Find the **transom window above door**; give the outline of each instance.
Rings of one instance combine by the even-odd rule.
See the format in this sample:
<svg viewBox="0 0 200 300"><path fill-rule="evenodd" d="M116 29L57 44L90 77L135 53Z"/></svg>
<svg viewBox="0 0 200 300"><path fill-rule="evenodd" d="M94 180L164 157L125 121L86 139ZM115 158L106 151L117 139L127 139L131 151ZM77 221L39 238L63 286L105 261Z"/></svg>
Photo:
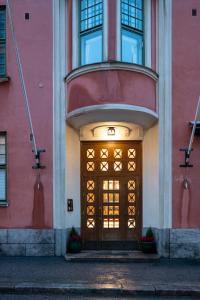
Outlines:
<svg viewBox="0 0 200 300"><path fill-rule="evenodd" d="M81 47L80 59L81 65L91 64L94 63L101 62L103 57L103 0L81 0L80 3L80 49Z"/></svg>

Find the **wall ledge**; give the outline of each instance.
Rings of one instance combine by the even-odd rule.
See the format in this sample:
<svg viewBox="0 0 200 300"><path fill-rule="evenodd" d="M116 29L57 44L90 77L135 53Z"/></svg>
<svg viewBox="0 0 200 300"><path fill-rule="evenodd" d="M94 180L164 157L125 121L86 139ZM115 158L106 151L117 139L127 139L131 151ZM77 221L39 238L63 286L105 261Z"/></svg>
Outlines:
<svg viewBox="0 0 200 300"><path fill-rule="evenodd" d="M0 77L0 84L3 83L10 81L10 77L6 76L2 77Z"/></svg>

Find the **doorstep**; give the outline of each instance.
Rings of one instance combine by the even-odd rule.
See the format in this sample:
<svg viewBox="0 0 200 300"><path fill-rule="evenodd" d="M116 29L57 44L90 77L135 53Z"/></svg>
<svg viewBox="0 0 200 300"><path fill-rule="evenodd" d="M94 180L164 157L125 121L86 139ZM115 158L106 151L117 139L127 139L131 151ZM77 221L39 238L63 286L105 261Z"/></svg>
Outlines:
<svg viewBox="0 0 200 300"><path fill-rule="evenodd" d="M88 250L90 251L82 251L79 253L74 254L68 253L65 256L65 260L68 262L102 262L119 263L140 262L154 262L159 260L160 258L158 254L145 254L140 251L128 251L108 250L110 251L105 250L101 250L97 251L93 250Z"/></svg>

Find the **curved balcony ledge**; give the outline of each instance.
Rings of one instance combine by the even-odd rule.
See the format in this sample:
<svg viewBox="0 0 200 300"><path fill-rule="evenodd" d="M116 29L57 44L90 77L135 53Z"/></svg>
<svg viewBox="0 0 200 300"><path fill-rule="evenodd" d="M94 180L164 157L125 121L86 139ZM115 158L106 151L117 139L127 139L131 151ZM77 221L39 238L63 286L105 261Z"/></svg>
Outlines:
<svg viewBox="0 0 200 300"><path fill-rule="evenodd" d="M78 130L83 126L91 123L100 122L128 122L136 124L142 126L145 130L152 127L158 120L158 115L153 111L147 108L142 107L138 106L123 104L105 104L103 105L94 105L77 109L67 114L66 119L69 124L74 128Z"/></svg>
<svg viewBox="0 0 200 300"><path fill-rule="evenodd" d="M147 67L140 65L136 64L126 63L114 61L109 61L111 62L105 62L93 64L82 66L72 71L67 75L65 77L65 81L68 83L75 78L84 74L86 74L92 72L110 70L122 70L140 73L145 75L151 78L155 81L159 80L158 79L158 74L151 69Z"/></svg>
<svg viewBox="0 0 200 300"><path fill-rule="evenodd" d="M145 67L137 65L111 62L113 63L101 63L85 66L75 70L67 76L67 102L68 112L73 111L78 108L85 107L92 105L115 104L125 104L139 106L155 111L156 111L156 84L158 77L156 73Z"/></svg>

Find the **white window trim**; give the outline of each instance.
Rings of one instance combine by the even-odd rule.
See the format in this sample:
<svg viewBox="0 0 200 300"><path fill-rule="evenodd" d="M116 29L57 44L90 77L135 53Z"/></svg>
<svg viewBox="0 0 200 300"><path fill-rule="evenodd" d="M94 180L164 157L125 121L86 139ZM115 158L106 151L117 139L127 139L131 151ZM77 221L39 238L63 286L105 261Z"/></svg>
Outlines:
<svg viewBox="0 0 200 300"><path fill-rule="evenodd" d="M72 34L73 38L72 45L72 69L78 68L80 65L80 57L79 59L80 52L79 47L80 49L79 36L79 0L73 0L72 13L72 20L73 18L72 25ZM108 0L103 0L103 57L102 61L104 61L108 60Z"/></svg>
<svg viewBox="0 0 200 300"><path fill-rule="evenodd" d="M144 65L147 67L151 68L151 1L149 0L144 0L144 44L145 50L144 48L145 54L144 59L145 57ZM117 14L116 21L117 32L116 45L116 49L117 57L116 57L118 61L121 61L121 8L120 10L121 7L120 2L121 4L121 0L117 0L117 5L116 10L117 8L116 16Z"/></svg>

